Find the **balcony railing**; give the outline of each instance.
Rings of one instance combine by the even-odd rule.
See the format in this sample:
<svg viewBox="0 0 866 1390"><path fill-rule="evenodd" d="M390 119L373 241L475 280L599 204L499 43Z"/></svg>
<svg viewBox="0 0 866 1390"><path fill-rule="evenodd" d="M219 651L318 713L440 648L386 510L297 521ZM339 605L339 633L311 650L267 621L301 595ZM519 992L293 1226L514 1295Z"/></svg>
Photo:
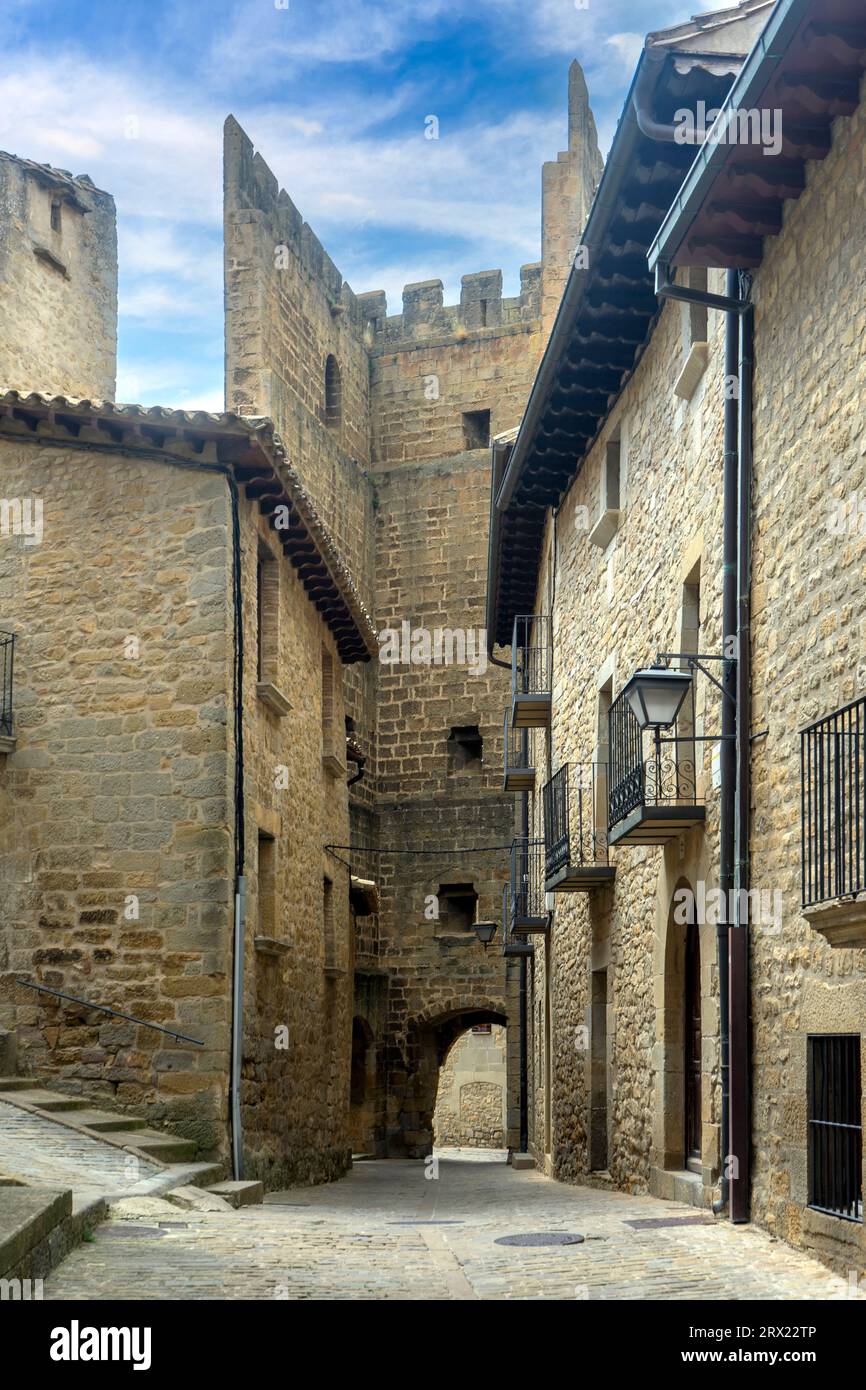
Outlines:
<svg viewBox="0 0 866 1390"><path fill-rule="evenodd" d="M802 901L804 908L866 892L866 698L861 698L801 731L802 864Z"/></svg>
<svg viewBox="0 0 866 1390"><path fill-rule="evenodd" d="M519 729L548 726L550 721L552 678L551 618L543 615L515 616L512 643L512 728Z"/></svg>
<svg viewBox="0 0 866 1390"><path fill-rule="evenodd" d="M504 718L504 769L503 788L507 791L529 791L534 787L535 777L535 769L531 762L528 729L514 729L511 725L509 711L506 710Z"/></svg>
<svg viewBox="0 0 866 1390"><path fill-rule="evenodd" d="M14 634L0 631L0 737L11 739L13 735L12 695L14 643Z"/></svg>
<svg viewBox="0 0 866 1390"><path fill-rule="evenodd" d="M517 836L512 843L510 859L510 891L511 929L515 933L545 932L550 924L545 904L544 861L544 841Z"/></svg>
<svg viewBox="0 0 866 1390"><path fill-rule="evenodd" d="M512 929L512 920L510 887L507 883L503 888L502 911L502 956L531 956L534 952L533 944L525 939L514 935Z"/></svg>
<svg viewBox="0 0 866 1390"><path fill-rule="evenodd" d="M609 710L608 813L609 842L662 844L705 820L705 807L698 799L698 748L704 744L695 737L695 683L694 679L674 725L662 731L642 730L626 697L621 693Z"/></svg>
<svg viewBox="0 0 866 1390"><path fill-rule="evenodd" d="M565 764L543 787L545 842L545 886L547 891L588 891L612 880L615 872L608 864L607 831L597 824L598 812L605 812L607 764Z"/></svg>

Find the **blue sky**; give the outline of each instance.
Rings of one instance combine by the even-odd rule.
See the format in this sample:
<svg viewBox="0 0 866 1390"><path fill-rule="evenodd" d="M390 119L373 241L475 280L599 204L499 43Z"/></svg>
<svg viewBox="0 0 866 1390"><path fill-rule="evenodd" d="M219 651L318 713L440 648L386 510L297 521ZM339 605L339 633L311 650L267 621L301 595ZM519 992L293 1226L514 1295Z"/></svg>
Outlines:
<svg viewBox="0 0 866 1390"><path fill-rule="evenodd" d="M540 166L566 144L566 69L574 56L583 64L603 149L606 153L644 34L723 5L712 0L589 0L586 10L569 0L146 0L4 0L4 61L0 77L0 148L90 177L117 198L119 231L120 299L118 399L187 407L222 408L221 128L227 113L236 115L356 292L385 288L391 313L399 312L402 284L435 276L445 281L446 303L458 300L461 274L500 266L508 293L517 293L520 265L540 258ZM439 117L439 141L423 138L428 115Z"/></svg>

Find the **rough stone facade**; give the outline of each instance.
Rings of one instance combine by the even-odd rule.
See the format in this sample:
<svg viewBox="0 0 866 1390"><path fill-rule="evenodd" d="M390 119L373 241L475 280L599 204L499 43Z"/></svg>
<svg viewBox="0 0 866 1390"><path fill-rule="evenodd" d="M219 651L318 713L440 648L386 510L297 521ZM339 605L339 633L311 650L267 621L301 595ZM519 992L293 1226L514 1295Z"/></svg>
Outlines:
<svg viewBox="0 0 866 1390"><path fill-rule="evenodd" d="M84 176L78 177L0 152L0 293L3 305L3 330L0 339L0 381L6 387L31 388L75 398L114 400L117 333L117 248L114 200Z"/></svg>
<svg viewBox="0 0 866 1390"><path fill-rule="evenodd" d="M541 264L522 268L520 295L504 298L499 270L463 276L460 305L445 306L441 281L406 286L401 314L388 316L384 293L354 294L238 124L230 117L225 132L227 335L227 405L243 414L271 414L374 610L383 650L380 663L345 677L345 706L367 765L350 795L350 852L334 851L380 889L380 911L356 917L351 1130L356 1150L421 1156L430 1150L438 1068L454 1038L471 1023L515 1020L518 968L496 951L481 951L470 919L499 916L515 803L501 791L501 709L508 675L487 661L484 616L490 437L516 424L541 350ZM591 121L579 69L570 77L570 149L557 166L589 205L584 166L598 167L598 154L586 157L582 141ZM564 195L544 205L551 272L563 278L571 257ZM517 1029L509 1034L509 1143L519 1143ZM440 653L411 645L418 630L434 641L437 630L447 630ZM386 651L388 633L398 635L396 652Z"/></svg>
<svg viewBox="0 0 866 1390"><path fill-rule="evenodd" d="M497 1025L485 1025L467 1031L454 1043L441 1068L433 1124L434 1142L439 1148L447 1146L500 1149L505 1146L506 1124L506 1029Z"/></svg>
<svg viewBox="0 0 866 1390"><path fill-rule="evenodd" d="M859 421L863 389L860 344L866 322L866 266L859 222L866 177L866 108L862 101L853 116L836 119L828 159L808 165L805 193L787 206L780 236L768 238L754 278L755 332L752 578L751 887L767 895L770 913L750 927L752 1139L751 1215L774 1234L817 1255L844 1273L866 1269L864 1226L815 1209L809 1195L807 1038L819 1035L859 1037L866 1068L866 950L827 943L819 914L801 908L801 729L866 694L864 576L866 463ZM673 910L676 889L719 885L719 800L710 741L697 758L697 800L706 804L706 822L662 847L619 845L609 851L616 880L596 893L557 893L550 932L536 937L527 1008L530 1136L537 1163L558 1177L709 1205L720 1193L720 1072L717 944L715 924L700 925L700 1080L702 1149L699 1164L687 1165L684 1154L686 931ZM605 706L635 670L652 663L658 651L721 652L722 426L725 389L722 315L708 311L706 365L694 375L689 399L673 390L687 360L689 308L672 301L664 305L643 355L555 515L548 514L535 612L553 615L552 728L531 734L536 789L530 800L532 834L544 838L540 788L563 764L607 763ZM620 438L620 514L603 549L588 538L600 512L609 441ZM720 696L698 675L696 729L709 736L720 728ZM724 293L724 273L710 270L708 289Z"/></svg>

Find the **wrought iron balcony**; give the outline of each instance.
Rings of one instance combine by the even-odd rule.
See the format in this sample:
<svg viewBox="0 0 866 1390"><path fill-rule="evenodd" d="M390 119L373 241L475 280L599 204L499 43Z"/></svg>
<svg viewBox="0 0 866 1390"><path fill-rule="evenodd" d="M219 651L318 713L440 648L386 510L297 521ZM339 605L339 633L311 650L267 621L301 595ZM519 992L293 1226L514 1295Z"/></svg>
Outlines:
<svg viewBox="0 0 866 1390"><path fill-rule="evenodd" d="M697 748L704 745L695 735L695 684L693 680L674 724L665 731L642 729L625 695L621 693L609 710L608 813L608 840L610 845L621 843L663 844L687 830L705 822L705 806L698 800L698 772Z"/></svg>
<svg viewBox="0 0 866 1390"><path fill-rule="evenodd" d="M504 717L504 767L503 790L516 792L533 790L535 780L535 768L531 764L528 729L515 730L511 726L509 713L507 710Z"/></svg>
<svg viewBox="0 0 866 1390"><path fill-rule="evenodd" d="M545 904L544 863L544 841L517 836L512 843L510 859L510 891L511 929L515 934L540 933L546 932L549 926L549 917Z"/></svg>
<svg viewBox="0 0 866 1390"><path fill-rule="evenodd" d="M14 634L0 631L0 751L10 751L8 746L14 739L13 730L12 695L14 643Z"/></svg>
<svg viewBox="0 0 866 1390"><path fill-rule="evenodd" d="M545 887L548 892L589 891L613 880L615 871L608 864L607 831L596 823L599 813L606 814L606 764L565 764L543 787L543 801L545 837Z"/></svg>
<svg viewBox="0 0 866 1390"><path fill-rule="evenodd" d="M512 929L511 898L509 885L505 884L503 888L502 913L502 956L522 956L527 957L534 955L534 946L527 940L514 935Z"/></svg>
<svg viewBox="0 0 866 1390"><path fill-rule="evenodd" d="M802 905L811 922L835 945L866 946L866 899L857 897L866 893L866 698L862 698L807 727L801 734L802 878Z"/></svg>
<svg viewBox="0 0 866 1390"><path fill-rule="evenodd" d="M515 616L512 643L512 703L511 724L514 729L549 727L551 709L552 667L551 618L541 615Z"/></svg>

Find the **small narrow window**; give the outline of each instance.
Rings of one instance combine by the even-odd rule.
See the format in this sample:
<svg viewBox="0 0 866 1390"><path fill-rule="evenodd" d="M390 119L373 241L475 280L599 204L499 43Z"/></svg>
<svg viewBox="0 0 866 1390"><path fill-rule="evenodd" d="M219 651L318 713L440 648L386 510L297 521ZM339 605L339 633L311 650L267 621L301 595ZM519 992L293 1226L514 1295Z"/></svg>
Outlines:
<svg viewBox="0 0 866 1390"><path fill-rule="evenodd" d="M439 907L439 927L451 931L471 931L475 922L478 896L472 883L440 884L437 896Z"/></svg>
<svg viewBox="0 0 866 1390"><path fill-rule="evenodd" d="M483 761L483 741L478 725L472 726L456 726L451 728L448 740L448 773L480 769Z"/></svg>
<svg viewBox="0 0 866 1390"><path fill-rule="evenodd" d="M59 234L62 230L62 200L58 198L51 199L50 218L50 225L52 231Z"/></svg>
<svg viewBox="0 0 866 1390"><path fill-rule="evenodd" d="M478 411L464 412L462 417L463 425L464 449L469 450L488 448L490 441L490 410L480 410Z"/></svg>
<svg viewBox="0 0 866 1390"><path fill-rule="evenodd" d="M340 963L338 958L334 912L334 903L333 884L330 878L323 876L323 921L324 943L324 968L326 975L332 976L340 972Z"/></svg>
<svg viewBox="0 0 866 1390"><path fill-rule="evenodd" d="M340 369L335 357L331 354L327 357L325 371L325 422L329 427L336 428L341 424L342 416L342 390Z"/></svg>
<svg viewBox="0 0 866 1390"><path fill-rule="evenodd" d="M275 937L276 911L276 887L275 860L276 844L273 836L260 830L258 838L258 932L260 936L271 938Z"/></svg>
<svg viewBox="0 0 866 1390"><path fill-rule="evenodd" d="M488 301L485 299L480 299L480 322L482 327L486 327L488 322Z"/></svg>
<svg viewBox="0 0 866 1390"><path fill-rule="evenodd" d="M277 561L264 544L259 544L256 567L256 634L257 638L256 667L258 682L277 684L279 635L279 592L280 568Z"/></svg>
<svg viewBox="0 0 866 1390"><path fill-rule="evenodd" d="M863 1221L861 1081L861 1041L859 1035L821 1035L808 1037L808 1113L809 1205L828 1214L853 1221Z"/></svg>
<svg viewBox="0 0 866 1390"><path fill-rule="evenodd" d="M335 754L334 737L334 669L332 653L323 647L321 655L321 710L322 732L322 752L325 757Z"/></svg>

